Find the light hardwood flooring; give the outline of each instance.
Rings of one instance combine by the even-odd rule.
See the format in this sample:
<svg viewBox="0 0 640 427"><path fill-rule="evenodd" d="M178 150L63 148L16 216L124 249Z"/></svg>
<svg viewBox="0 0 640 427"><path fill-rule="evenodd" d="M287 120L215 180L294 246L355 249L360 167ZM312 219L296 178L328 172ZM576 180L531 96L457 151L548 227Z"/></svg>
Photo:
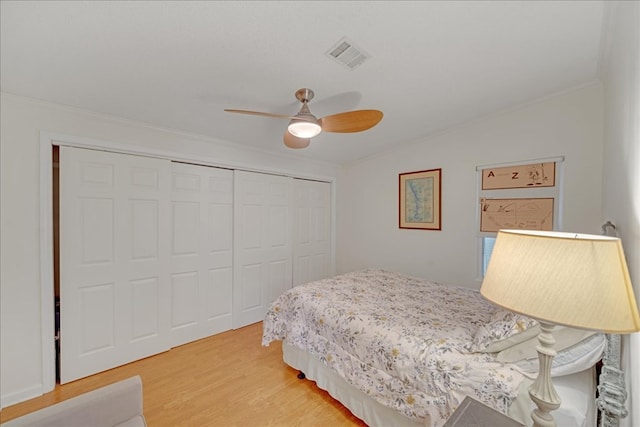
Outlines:
<svg viewBox="0 0 640 427"><path fill-rule="evenodd" d="M289 367L283 362L280 342L273 343L268 347L261 347L262 323L257 323L240 329L223 333L175 348L167 352L60 386L56 386L55 390L40 397L2 409L0 413L0 423L108 384L139 374L143 383L143 401L144 413L149 427L180 426L237 426L241 427L272 426L367 426L326 392L316 387L315 382L297 379L297 371Z"/></svg>

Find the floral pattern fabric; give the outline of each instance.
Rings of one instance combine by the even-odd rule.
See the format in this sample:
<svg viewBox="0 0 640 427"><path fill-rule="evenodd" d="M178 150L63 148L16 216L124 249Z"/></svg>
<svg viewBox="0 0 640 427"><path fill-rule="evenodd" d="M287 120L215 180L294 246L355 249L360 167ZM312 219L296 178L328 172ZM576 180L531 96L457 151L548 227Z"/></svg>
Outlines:
<svg viewBox="0 0 640 427"><path fill-rule="evenodd" d="M532 331L535 327L539 325L538 321L529 317L503 309L497 309L491 317L490 321L486 324L481 326L475 334L473 351L486 351L497 344L510 338L514 344L518 343L537 335L540 329L536 329L534 335L523 333L527 331ZM523 339L516 339L516 335L520 335Z"/></svg>
<svg viewBox="0 0 640 427"><path fill-rule="evenodd" d="M272 341L281 340L310 353L352 385L382 404L408 417L435 427L442 426L465 397L469 395L506 414L523 378L511 365L499 363L492 354L474 352L474 336L479 327L489 322L497 308L482 298L477 290L443 285L385 270L368 269L310 283L290 289L277 298L270 306L264 320L262 344L267 347Z"/></svg>

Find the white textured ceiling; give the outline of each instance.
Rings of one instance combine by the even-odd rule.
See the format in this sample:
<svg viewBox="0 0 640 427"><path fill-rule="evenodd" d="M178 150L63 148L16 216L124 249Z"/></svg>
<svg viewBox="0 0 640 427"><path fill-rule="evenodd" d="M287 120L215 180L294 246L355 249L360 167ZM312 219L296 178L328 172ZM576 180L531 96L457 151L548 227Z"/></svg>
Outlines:
<svg viewBox="0 0 640 427"><path fill-rule="evenodd" d="M225 113L225 107L295 115L300 105L293 95L298 88L309 87L317 94L309 106L317 117L355 109L381 109L385 118L372 130L353 134L324 133L313 139L310 147L294 154L334 163L345 164L492 113L598 79L598 67L605 5L600 1L353 1L249 1L43 1L0 1L1 90L8 92L278 152L293 152L281 143L287 120ZM345 35L373 57L352 71L330 60L324 53Z"/></svg>

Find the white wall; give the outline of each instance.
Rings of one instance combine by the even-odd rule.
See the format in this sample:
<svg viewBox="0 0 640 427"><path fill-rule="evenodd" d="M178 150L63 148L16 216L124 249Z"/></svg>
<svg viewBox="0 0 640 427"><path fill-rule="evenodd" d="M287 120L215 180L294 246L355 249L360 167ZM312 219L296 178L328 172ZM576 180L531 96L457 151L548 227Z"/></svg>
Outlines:
<svg viewBox="0 0 640 427"><path fill-rule="evenodd" d="M285 172L300 177L332 179L336 174L335 166L298 160L265 152L237 148L233 144L155 128L146 125L62 107L3 93L0 97L0 216L1 224L0 251L0 408L43 393L43 375L40 290L40 236L39 155L41 130L81 138L149 148L158 151L182 153L193 158L229 166L243 166L250 169L273 172Z"/></svg>
<svg viewBox="0 0 640 427"><path fill-rule="evenodd" d="M563 230L598 234L602 223L601 207L602 179L602 88L599 83L582 88L483 119L440 135L427 138L411 146L371 158L348 167L339 174L337 193L337 273L368 267L382 267L443 282L479 288L481 282L477 279L479 248L476 227L476 166L559 156L565 156L564 177ZM442 231L398 229L398 173L442 168Z"/></svg>
<svg viewBox="0 0 640 427"><path fill-rule="evenodd" d="M622 240L637 301L640 296L640 28L640 2L612 2L608 4L609 8L603 65L605 97L603 208L603 219L611 220L616 226ZM626 382L629 395L627 402L628 417L621 421L621 426L640 426L640 348L640 333L636 333L623 339L623 364L626 374Z"/></svg>

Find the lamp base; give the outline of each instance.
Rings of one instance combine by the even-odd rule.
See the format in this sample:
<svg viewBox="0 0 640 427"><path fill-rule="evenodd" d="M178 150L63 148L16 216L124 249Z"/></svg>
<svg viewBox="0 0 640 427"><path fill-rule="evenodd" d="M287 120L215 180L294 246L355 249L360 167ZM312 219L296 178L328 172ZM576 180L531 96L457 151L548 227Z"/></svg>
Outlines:
<svg viewBox="0 0 640 427"><path fill-rule="evenodd" d="M538 375L535 381L529 388L529 395L538 408L532 411L531 416L534 427L555 427L556 423L550 412L560 407L561 400L553 385L551 377L551 370L553 359L557 354L554 348L555 340L552 333L555 327L554 325L546 322L540 321L540 327L541 331L538 336L538 340L539 344L536 348L538 353L539 366Z"/></svg>

